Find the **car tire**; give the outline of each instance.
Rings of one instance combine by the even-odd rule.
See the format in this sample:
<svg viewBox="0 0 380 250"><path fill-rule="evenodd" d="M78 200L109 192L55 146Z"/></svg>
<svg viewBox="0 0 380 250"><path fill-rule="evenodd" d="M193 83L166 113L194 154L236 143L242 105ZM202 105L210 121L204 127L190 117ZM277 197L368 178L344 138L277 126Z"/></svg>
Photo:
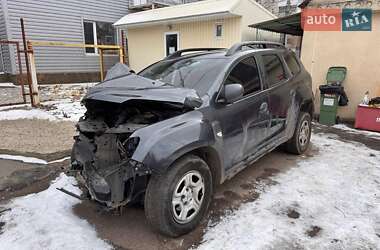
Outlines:
<svg viewBox="0 0 380 250"><path fill-rule="evenodd" d="M181 158L171 165L167 172L159 175L153 175L149 181L145 196L145 214L149 223L155 230L164 235L171 237L178 237L192 231L201 221L204 216L207 212L213 193L212 176L208 165L200 158L194 155L188 155Z"/></svg>
<svg viewBox="0 0 380 250"><path fill-rule="evenodd" d="M287 142L285 143L284 147L287 152L300 155L304 153L308 148L310 143L311 135L311 131L312 127L311 122L311 118L310 114L305 112L301 112L299 116L299 117L295 131L292 138Z"/></svg>

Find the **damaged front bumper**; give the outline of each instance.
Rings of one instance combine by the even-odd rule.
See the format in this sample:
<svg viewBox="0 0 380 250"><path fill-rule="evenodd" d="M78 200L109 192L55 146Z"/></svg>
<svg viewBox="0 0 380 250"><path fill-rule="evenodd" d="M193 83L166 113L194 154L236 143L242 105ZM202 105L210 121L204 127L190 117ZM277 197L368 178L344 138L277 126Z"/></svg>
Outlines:
<svg viewBox="0 0 380 250"><path fill-rule="evenodd" d="M106 138L101 140L102 145L92 143L94 141L81 134L75 139L72 157L71 170L78 173L78 179L87 189L92 199L104 204L109 208L117 208L123 206L136 199L140 195L145 192L146 184L146 178L151 174L151 170L142 163L134 160L130 158L122 159L113 154L109 154L116 144L116 135L106 135ZM102 150L99 154L99 150Z"/></svg>

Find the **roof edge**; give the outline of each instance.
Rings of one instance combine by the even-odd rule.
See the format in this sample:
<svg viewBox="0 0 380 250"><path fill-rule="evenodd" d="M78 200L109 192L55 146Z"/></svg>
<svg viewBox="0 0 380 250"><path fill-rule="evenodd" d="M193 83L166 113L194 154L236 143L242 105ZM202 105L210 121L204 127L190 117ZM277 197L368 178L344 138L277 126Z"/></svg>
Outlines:
<svg viewBox="0 0 380 250"><path fill-rule="evenodd" d="M221 12L218 12L207 14L193 15L182 17L168 18L160 20L155 20L143 22L127 23L129 24L124 23L122 24L118 24L118 23L121 19L113 24L113 25L117 27L124 26L134 26L134 27L138 26L142 25L140 26L146 25L152 23L157 24L164 23L170 21L174 22L183 20L190 19L198 17L209 17L228 16L229 14L232 16L240 16L240 15L233 13L229 11L225 11Z"/></svg>

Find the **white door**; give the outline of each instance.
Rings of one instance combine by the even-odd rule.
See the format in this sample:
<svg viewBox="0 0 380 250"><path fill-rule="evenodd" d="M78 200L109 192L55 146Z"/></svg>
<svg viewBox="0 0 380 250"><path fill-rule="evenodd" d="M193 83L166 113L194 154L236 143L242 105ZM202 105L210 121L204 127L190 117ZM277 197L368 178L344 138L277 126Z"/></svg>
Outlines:
<svg viewBox="0 0 380 250"><path fill-rule="evenodd" d="M179 33L177 32L167 32L169 33L165 33L165 50L166 56L168 56L173 53L179 50Z"/></svg>

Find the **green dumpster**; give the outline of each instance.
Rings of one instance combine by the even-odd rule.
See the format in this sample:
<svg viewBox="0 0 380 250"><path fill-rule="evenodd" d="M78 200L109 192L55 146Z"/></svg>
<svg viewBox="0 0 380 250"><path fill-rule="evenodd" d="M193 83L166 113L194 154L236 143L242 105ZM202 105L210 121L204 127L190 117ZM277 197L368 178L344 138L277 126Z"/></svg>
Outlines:
<svg viewBox="0 0 380 250"><path fill-rule="evenodd" d="M321 124L328 125L332 125L336 124L337 111L338 107L338 97L337 95L329 94L323 94L321 95L320 114L319 121Z"/></svg>
<svg viewBox="0 0 380 250"><path fill-rule="evenodd" d="M347 71L346 67L330 67L327 74L326 78L327 84L320 86L321 95L320 100L320 110L319 123L326 125L332 125L336 124L337 115L339 99L340 94L343 90L342 84L345 79Z"/></svg>

